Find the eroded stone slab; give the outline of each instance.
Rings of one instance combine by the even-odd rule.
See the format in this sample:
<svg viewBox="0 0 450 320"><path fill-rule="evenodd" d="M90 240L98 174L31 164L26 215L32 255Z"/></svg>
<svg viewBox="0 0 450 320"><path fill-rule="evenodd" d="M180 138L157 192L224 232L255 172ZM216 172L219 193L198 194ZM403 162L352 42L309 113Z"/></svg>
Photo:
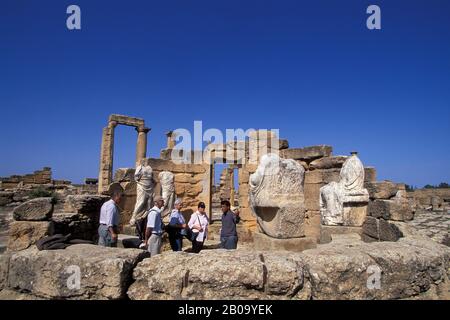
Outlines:
<svg viewBox="0 0 450 320"><path fill-rule="evenodd" d="M117 299L124 298L131 279L131 275L134 267L147 254L143 251L138 249L127 249L109 248L93 245L72 245L63 250L38 251L35 247L13 254L10 259L8 278L8 288L30 293L36 296L51 299ZM79 287L72 276L79 271L80 278Z"/></svg>
<svg viewBox="0 0 450 320"><path fill-rule="evenodd" d="M53 211L53 202L52 198L48 197L43 197L41 198L36 198L28 201L20 205L14 209L13 214L14 219L18 221L43 221L48 220L51 218Z"/></svg>

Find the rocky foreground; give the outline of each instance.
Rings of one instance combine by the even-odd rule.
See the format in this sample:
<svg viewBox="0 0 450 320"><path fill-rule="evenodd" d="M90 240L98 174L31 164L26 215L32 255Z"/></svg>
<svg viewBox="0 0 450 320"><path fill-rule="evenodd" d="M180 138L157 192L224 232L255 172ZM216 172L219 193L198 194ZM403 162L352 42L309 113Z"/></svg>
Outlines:
<svg viewBox="0 0 450 320"><path fill-rule="evenodd" d="M297 253L285 251L271 251L261 252L244 249L228 251L218 249L206 250L199 254L166 252L153 258L147 258L146 253L137 249L104 248L92 245L73 245L64 250L38 251L34 246L19 252L0 255L0 298L7 299L193 299L449 299L450 248L418 235L414 235L410 228L403 223L397 223L405 236L396 242L377 242L365 243L353 235L336 236L331 243L320 245L316 248Z"/></svg>

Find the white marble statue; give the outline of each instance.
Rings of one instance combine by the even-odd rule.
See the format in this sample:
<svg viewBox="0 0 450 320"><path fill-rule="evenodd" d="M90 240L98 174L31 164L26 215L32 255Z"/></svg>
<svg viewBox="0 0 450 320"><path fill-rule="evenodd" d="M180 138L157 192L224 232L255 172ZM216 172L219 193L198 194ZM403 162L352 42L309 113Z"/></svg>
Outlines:
<svg viewBox="0 0 450 320"><path fill-rule="evenodd" d="M153 199L154 189L153 171L150 165L140 165L136 167L134 178L137 184L136 197L136 202L134 210L131 218L129 224L134 226L136 222L146 217L147 211L151 208Z"/></svg>
<svg viewBox="0 0 450 320"><path fill-rule="evenodd" d="M163 171L159 173L159 179L161 186L161 195L164 200L164 206L161 214L163 218L170 214L174 207L175 197L174 174L168 171Z"/></svg>
<svg viewBox="0 0 450 320"><path fill-rule="evenodd" d="M345 206L345 204L367 204L369 197L368 192L364 187L364 167L356 153L353 153L344 163L340 173L340 178L339 182L332 182L328 184L320 189L320 200L321 222L324 225L351 225L354 223L348 220L355 219L352 217L348 218L346 215L346 210L349 211ZM359 221L365 217L361 217Z"/></svg>
<svg viewBox="0 0 450 320"><path fill-rule="evenodd" d="M261 231L270 237L279 238L296 238L304 236L304 231L303 224L305 211L303 186L305 169L299 163L292 159L282 159L276 154L270 153L262 156L256 172L251 175L249 180L250 188L249 196L252 209L257 218L258 225Z"/></svg>

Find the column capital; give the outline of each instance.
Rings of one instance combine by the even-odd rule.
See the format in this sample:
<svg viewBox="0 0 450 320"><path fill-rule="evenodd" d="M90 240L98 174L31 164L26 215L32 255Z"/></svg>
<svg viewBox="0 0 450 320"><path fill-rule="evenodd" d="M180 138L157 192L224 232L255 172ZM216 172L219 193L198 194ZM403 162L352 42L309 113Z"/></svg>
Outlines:
<svg viewBox="0 0 450 320"><path fill-rule="evenodd" d="M139 133L144 132L142 133L147 133L152 130L150 129L152 128L140 127L136 127L135 130Z"/></svg>
<svg viewBox="0 0 450 320"><path fill-rule="evenodd" d="M171 131L166 132L165 134L168 138L175 139L177 136L176 132L175 134L174 131L171 130Z"/></svg>

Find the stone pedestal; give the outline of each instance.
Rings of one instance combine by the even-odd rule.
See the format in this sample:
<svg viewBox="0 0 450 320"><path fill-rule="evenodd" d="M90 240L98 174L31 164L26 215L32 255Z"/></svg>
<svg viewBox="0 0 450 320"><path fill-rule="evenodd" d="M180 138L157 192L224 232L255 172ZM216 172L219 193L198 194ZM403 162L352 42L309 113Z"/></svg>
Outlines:
<svg viewBox="0 0 450 320"><path fill-rule="evenodd" d="M353 226L358 227L362 226L365 220L366 220L368 209L367 211L368 205L367 201L363 203L344 203L344 207L343 218L344 223L342 224L345 226Z"/></svg>
<svg viewBox="0 0 450 320"><path fill-rule="evenodd" d="M317 247L317 242L315 238L311 237L294 238L286 239L279 239L273 238L261 233L253 233L254 248L255 250L268 251L276 251L285 250L289 251L300 252L308 249L312 249Z"/></svg>
<svg viewBox="0 0 450 320"><path fill-rule="evenodd" d="M352 234L356 234L360 236L361 236L363 231L362 227L348 226L330 226L323 225L321 226L320 239L320 244L328 243L332 241L335 235Z"/></svg>

